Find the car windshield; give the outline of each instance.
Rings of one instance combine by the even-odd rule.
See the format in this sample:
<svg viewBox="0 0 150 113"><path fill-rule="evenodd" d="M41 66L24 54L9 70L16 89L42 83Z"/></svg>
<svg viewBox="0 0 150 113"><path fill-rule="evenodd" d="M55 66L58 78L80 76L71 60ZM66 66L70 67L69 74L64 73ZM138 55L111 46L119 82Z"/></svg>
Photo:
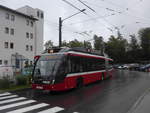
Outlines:
<svg viewBox="0 0 150 113"><path fill-rule="evenodd" d="M34 71L34 76L49 76L53 75L56 71L58 66L60 63L60 58L59 58L56 56L51 56L43 57L42 55L41 59L40 57L36 64Z"/></svg>

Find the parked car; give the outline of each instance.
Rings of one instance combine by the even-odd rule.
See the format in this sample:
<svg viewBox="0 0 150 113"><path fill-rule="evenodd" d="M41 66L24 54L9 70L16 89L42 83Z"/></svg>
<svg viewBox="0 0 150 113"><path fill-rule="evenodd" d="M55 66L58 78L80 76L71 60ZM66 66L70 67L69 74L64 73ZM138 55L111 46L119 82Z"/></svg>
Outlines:
<svg viewBox="0 0 150 113"><path fill-rule="evenodd" d="M146 64L148 65L141 66L139 69L139 71L143 71L147 72L150 71L150 64Z"/></svg>
<svg viewBox="0 0 150 113"><path fill-rule="evenodd" d="M118 69L119 65L118 64L114 64L113 67L114 69Z"/></svg>
<svg viewBox="0 0 150 113"><path fill-rule="evenodd" d="M135 64L130 64L129 66L129 70L139 70L140 65L137 63L133 63Z"/></svg>
<svg viewBox="0 0 150 113"><path fill-rule="evenodd" d="M118 66L118 69L128 69L128 66L126 65L122 65Z"/></svg>

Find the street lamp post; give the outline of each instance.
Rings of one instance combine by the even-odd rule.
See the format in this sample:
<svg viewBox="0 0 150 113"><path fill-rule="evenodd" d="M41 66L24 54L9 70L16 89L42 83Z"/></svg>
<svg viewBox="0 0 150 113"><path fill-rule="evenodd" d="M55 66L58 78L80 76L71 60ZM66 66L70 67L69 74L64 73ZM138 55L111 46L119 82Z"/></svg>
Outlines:
<svg viewBox="0 0 150 113"><path fill-rule="evenodd" d="M60 16L59 18L59 47L61 47L62 43L62 20Z"/></svg>
<svg viewBox="0 0 150 113"><path fill-rule="evenodd" d="M85 11L87 9L82 9L81 11L74 14L68 17L63 19L63 20L61 19L63 18L59 17L59 47L63 46L62 45L62 24L63 22L64 21L80 13Z"/></svg>

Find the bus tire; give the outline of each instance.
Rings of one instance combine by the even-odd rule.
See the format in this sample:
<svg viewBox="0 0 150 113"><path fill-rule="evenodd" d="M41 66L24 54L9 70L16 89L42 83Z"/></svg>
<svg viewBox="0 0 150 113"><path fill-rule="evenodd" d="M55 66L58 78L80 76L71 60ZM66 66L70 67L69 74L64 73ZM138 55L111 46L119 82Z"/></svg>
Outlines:
<svg viewBox="0 0 150 113"><path fill-rule="evenodd" d="M77 79L77 83L76 87L79 88L81 88L83 85L83 79L84 78L80 77L78 78Z"/></svg>
<svg viewBox="0 0 150 113"><path fill-rule="evenodd" d="M101 79L103 82L104 78L104 73L102 73Z"/></svg>

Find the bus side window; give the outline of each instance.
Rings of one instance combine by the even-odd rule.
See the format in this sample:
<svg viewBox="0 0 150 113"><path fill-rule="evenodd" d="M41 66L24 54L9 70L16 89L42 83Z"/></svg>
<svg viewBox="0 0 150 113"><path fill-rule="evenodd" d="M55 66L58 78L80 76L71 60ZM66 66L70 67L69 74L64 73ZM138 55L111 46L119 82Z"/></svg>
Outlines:
<svg viewBox="0 0 150 113"><path fill-rule="evenodd" d="M71 59L69 55L67 59L68 67L67 65L68 69L68 73L71 73L72 71Z"/></svg>
<svg viewBox="0 0 150 113"><path fill-rule="evenodd" d="M69 73L75 73L76 70L76 66L74 56L69 56L68 61L68 69Z"/></svg>
<svg viewBox="0 0 150 113"><path fill-rule="evenodd" d="M68 72L68 66L67 59L68 61L67 57L64 57L63 64L65 74L69 73Z"/></svg>

